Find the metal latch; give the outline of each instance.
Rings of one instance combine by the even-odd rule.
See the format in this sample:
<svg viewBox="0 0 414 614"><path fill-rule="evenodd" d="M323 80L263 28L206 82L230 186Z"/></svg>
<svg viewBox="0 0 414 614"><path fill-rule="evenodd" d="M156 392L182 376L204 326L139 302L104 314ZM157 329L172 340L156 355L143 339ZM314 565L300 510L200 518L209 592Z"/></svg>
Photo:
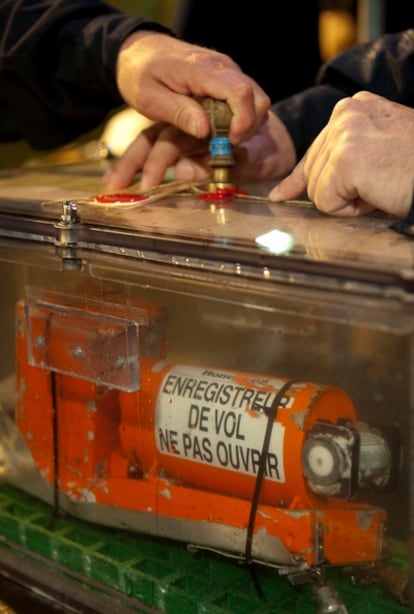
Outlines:
<svg viewBox="0 0 414 614"><path fill-rule="evenodd" d="M78 254L78 243L81 226L80 218L78 214L78 208L76 202L70 201L62 201L63 212L58 222L54 226L56 231L55 238L55 243L58 255L62 258L63 265L65 269L76 270L81 268L81 260Z"/></svg>

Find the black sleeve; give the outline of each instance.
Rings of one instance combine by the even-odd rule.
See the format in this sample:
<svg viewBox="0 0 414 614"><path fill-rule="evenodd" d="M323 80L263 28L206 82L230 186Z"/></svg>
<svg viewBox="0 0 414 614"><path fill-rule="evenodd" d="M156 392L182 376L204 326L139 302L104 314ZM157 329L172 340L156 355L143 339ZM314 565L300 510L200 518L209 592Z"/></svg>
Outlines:
<svg viewBox="0 0 414 614"><path fill-rule="evenodd" d="M414 28L398 33L386 34L368 43L356 46L336 56L323 65L317 77L315 86L273 105L272 109L284 122L294 142L298 159L302 157L313 140L328 121L334 105L342 98L363 90L369 91L414 108Z"/></svg>
<svg viewBox="0 0 414 614"><path fill-rule="evenodd" d="M50 149L64 144L95 127L104 120L109 111L124 104L117 88L115 74L118 51L125 38L134 31L141 29L172 33L161 25L139 17L126 15L100 0L0 0L0 139L25 138L35 150Z"/></svg>

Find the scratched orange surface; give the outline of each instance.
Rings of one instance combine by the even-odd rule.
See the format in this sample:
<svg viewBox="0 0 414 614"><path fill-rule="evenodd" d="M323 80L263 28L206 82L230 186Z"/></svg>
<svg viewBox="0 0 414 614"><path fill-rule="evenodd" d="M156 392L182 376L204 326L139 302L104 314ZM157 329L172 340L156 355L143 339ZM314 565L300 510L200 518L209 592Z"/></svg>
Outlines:
<svg viewBox="0 0 414 614"><path fill-rule="evenodd" d="M17 391L16 422L44 479L54 485L57 470L60 487L74 501L91 500L101 504L174 518L227 525L239 529L247 529L255 483L255 476L160 453L154 436L156 403L160 385L171 365L156 370L149 359L141 366L141 391L132 393L118 392L69 375L51 374L48 370L28 365L27 340L24 303L17 305ZM376 560L381 554L383 524L386 520L384 511L367 505L317 496L309 491L302 473L300 452L306 432L316 420L325 419L333 422L339 418L355 421L354 408L347 395L340 389L304 382L288 390L291 404L290 411L279 411L275 419L284 426L284 454L285 482L277 483L265 479L261 490L253 532L262 530L281 539L289 551L302 557L310 564L314 564L315 524L320 522L324 535L324 555L331 564L339 564ZM32 340L44 332L44 323L33 317L30 322ZM251 374L236 374L235 381L248 387ZM49 350L55 353L63 346L61 338L53 341L55 346ZM303 423L292 419L292 415L304 415ZM56 424L57 442L53 441Z"/></svg>

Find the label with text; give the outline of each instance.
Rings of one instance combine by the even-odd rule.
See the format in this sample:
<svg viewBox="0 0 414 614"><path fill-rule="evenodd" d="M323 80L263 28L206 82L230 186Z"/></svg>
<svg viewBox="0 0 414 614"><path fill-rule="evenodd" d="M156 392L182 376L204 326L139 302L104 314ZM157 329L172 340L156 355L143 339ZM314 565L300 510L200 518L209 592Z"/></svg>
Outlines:
<svg viewBox="0 0 414 614"><path fill-rule="evenodd" d="M164 378L157 397L155 431L156 444L160 453L177 456L187 460L255 476L258 472L268 420L267 414L285 381L265 377L241 376L226 371L177 365L172 368ZM278 482L285 482L283 455L285 427L276 420L273 424L269 446L265 455L264 478ZM291 407L294 401L291 396L280 399L279 407Z"/></svg>

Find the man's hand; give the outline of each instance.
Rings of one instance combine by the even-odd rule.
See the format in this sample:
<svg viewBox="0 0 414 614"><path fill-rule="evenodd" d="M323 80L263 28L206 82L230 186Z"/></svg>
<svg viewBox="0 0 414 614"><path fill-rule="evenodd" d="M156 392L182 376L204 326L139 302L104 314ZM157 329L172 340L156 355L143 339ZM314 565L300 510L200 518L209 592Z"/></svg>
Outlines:
<svg viewBox="0 0 414 614"><path fill-rule="evenodd" d="M269 194L269 199L278 202L295 198L307 191L308 196L321 211L338 216L357 216L378 209L398 217L404 217L409 210L413 196L414 182L414 110L369 92L359 92L351 98L343 98L335 107L328 123L315 140L303 158L288 176L279 183Z"/></svg>
<svg viewBox="0 0 414 614"><path fill-rule="evenodd" d="M139 31L129 36L122 46L119 54L117 68L117 82L120 93L127 104L151 120L173 126L186 134L200 139L208 137L210 130L209 118L200 101L206 97L227 101L232 114L229 132L229 136L233 144L237 144L254 133L264 120L270 105L270 99L254 80L245 74L231 58L219 52L187 43L164 34L147 31ZM110 183L114 186L123 184L125 177L131 175L132 167L123 172L122 180L117 178L118 168L116 164ZM142 165L142 161L146 156L141 151L140 156L141 162L134 165L137 171ZM154 141L154 137L150 135L147 142Z"/></svg>
<svg viewBox="0 0 414 614"><path fill-rule="evenodd" d="M112 189L125 187L130 184L136 171L141 170L140 188L144 190L162 182L167 169L172 168L175 178L190 181L197 181L209 178L213 172L208 163L210 158L209 151L209 138L197 139L182 132L174 126L158 123L142 131L112 168L117 172L112 172L105 179L106 186ZM252 136L233 148L233 152L236 163L231 172L232 178L255 181L272 179L286 175L294 166L296 159L293 143L284 125L273 113L269 111L264 122L260 124Z"/></svg>

